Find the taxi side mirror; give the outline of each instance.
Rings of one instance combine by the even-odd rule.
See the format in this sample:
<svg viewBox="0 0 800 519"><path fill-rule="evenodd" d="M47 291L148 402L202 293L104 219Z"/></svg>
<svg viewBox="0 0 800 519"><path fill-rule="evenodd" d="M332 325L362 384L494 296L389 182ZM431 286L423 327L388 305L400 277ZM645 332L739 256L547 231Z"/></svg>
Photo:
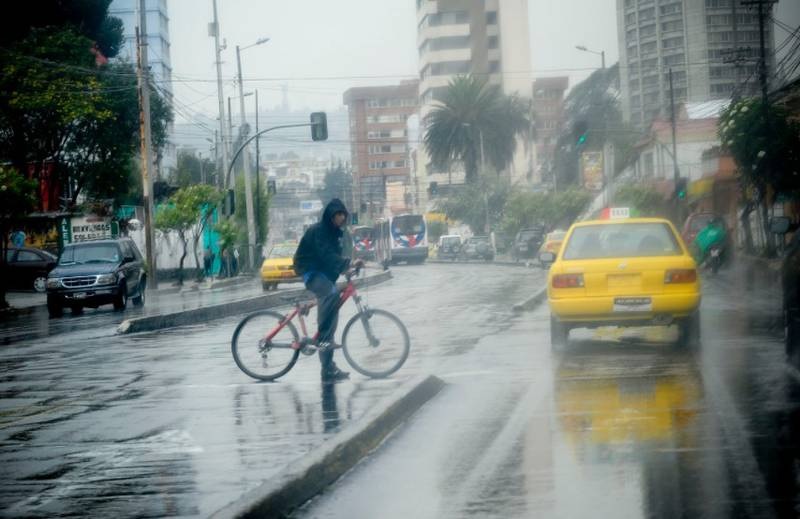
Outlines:
<svg viewBox="0 0 800 519"><path fill-rule="evenodd" d="M556 255L553 253L548 251L544 251L539 254L539 259L543 264L547 264L548 265L554 263L556 259Z"/></svg>

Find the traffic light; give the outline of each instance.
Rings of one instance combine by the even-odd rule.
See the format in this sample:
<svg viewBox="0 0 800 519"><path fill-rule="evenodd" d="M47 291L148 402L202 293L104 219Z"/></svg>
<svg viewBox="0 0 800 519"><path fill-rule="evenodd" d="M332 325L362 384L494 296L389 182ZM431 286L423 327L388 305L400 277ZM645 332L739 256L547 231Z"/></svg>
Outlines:
<svg viewBox="0 0 800 519"><path fill-rule="evenodd" d="M327 140L328 136L327 121L327 117L325 112L315 112L310 114L311 131L312 141L322 141Z"/></svg>
<svg viewBox="0 0 800 519"><path fill-rule="evenodd" d="M225 194L223 208L223 214L226 216L230 216L234 214L235 210L235 195L233 189L228 189Z"/></svg>
<svg viewBox="0 0 800 519"><path fill-rule="evenodd" d="M687 195L687 189L688 179L685 177L679 177L675 189L674 197L681 200L685 199Z"/></svg>
<svg viewBox="0 0 800 519"><path fill-rule="evenodd" d="M359 221L359 213L357 212L353 212L351 215L351 224L354 225L358 225Z"/></svg>
<svg viewBox="0 0 800 519"><path fill-rule="evenodd" d="M267 192L269 195L273 195L277 193L276 182L275 180L268 180L267 183Z"/></svg>
<svg viewBox="0 0 800 519"><path fill-rule="evenodd" d="M573 127L573 134L576 145L579 147L585 144L587 139L588 133L588 125L586 121L580 120L575 123Z"/></svg>
<svg viewBox="0 0 800 519"><path fill-rule="evenodd" d="M431 197L439 196L438 195L438 182L434 181L433 181L429 183L429 193Z"/></svg>

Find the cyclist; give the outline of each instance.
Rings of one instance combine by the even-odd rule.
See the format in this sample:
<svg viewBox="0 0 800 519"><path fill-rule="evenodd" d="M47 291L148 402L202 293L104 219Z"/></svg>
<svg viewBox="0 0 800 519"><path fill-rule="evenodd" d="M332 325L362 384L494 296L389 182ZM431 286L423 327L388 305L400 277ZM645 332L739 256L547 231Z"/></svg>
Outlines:
<svg viewBox="0 0 800 519"><path fill-rule="evenodd" d="M339 293L335 284L339 275L347 271L351 266L351 260L343 256L342 239L344 235L343 228L346 223L348 212L343 202L338 199L332 199L325 208L320 221L307 229L301 240L294 257L294 271L302 276L306 288L315 294L318 300L318 344L321 367L321 376L324 381L336 381L349 378L349 373L340 370L333 361L333 342L338 320ZM352 264L352 268L359 268L364 265L362 260L357 260Z"/></svg>

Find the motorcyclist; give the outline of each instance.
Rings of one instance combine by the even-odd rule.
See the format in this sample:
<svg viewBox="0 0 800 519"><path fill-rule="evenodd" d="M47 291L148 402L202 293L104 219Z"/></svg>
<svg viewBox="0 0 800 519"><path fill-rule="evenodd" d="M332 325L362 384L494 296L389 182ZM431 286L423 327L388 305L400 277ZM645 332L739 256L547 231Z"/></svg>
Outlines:
<svg viewBox="0 0 800 519"><path fill-rule="evenodd" d="M708 259L711 249L716 246L723 255L726 249L725 245L727 240L727 232L725 224L722 218L718 217L714 217L708 223L697 235L694 241L695 259L700 266Z"/></svg>
<svg viewBox="0 0 800 519"><path fill-rule="evenodd" d="M332 199L324 210L321 220L308 228L301 240L294 257L294 270L303 277L306 288L316 295L318 302L318 344L321 367L321 376L324 381L336 381L348 378L350 374L339 369L333 361L333 342L338 320L339 302L339 292L335 284L339 275L347 271L350 267L359 268L364 264L360 259L351 264L350 257L343 252L343 240L348 239L352 249L352 238L346 237L343 229L346 223L348 212L344 204L338 199Z"/></svg>

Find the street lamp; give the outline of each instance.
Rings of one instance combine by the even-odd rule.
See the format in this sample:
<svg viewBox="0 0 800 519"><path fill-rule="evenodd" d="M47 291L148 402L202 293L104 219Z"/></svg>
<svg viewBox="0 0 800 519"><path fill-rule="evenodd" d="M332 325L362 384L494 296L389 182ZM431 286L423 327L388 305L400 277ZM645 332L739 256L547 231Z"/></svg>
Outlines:
<svg viewBox="0 0 800 519"><path fill-rule="evenodd" d="M581 45L577 45L575 48L579 50L601 56L602 69L606 69L605 62L605 55L604 51L594 51L589 49L585 46Z"/></svg>
<svg viewBox="0 0 800 519"><path fill-rule="evenodd" d="M255 267L255 247L256 237L252 187L251 185L249 155L245 151L243 159L244 163L245 195L247 222L248 237L249 265L251 269ZM241 60L241 51L268 42L270 38L262 37L252 44L244 47L236 46L237 66L237 72L239 85L240 101L240 112L242 125L246 124L243 86Z"/></svg>

